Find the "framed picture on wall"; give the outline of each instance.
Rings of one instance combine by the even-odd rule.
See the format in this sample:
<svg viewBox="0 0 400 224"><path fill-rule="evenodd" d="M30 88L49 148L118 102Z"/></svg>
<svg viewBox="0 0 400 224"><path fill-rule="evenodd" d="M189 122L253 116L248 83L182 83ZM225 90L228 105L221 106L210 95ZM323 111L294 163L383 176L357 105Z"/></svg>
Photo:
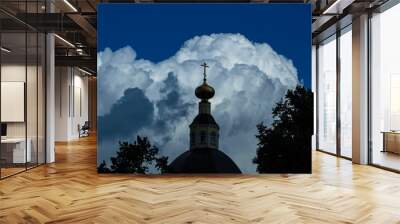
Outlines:
<svg viewBox="0 0 400 224"><path fill-rule="evenodd" d="M168 174L197 173L311 173L311 138L313 130L313 97L311 91L311 10L309 5L295 4L140 4L136 5L112 4L100 4L98 10L98 171L110 173Z"/></svg>
<svg viewBox="0 0 400 224"><path fill-rule="evenodd" d="M1 122L25 122L25 82L21 82L13 81L12 82L6 81L2 81L1 84Z"/></svg>

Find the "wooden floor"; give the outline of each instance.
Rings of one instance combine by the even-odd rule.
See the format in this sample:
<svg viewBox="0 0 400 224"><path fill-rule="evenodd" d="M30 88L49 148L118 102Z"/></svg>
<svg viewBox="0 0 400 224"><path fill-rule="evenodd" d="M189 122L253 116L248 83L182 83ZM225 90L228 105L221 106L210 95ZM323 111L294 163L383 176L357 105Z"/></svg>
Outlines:
<svg viewBox="0 0 400 224"><path fill-rule="evenodd" d="M236 223L370 223L377 224L400 223L400 175L372 167L353 165L348 161L318 152L313 153L313 175L303 175L221 176L184 177L170 176L142 176L106 174L100 175L96 173L96 147L94 138L87 138L80 141L57 145L57 163L39 167L21 174L0 181L0 223L166 223L211 223L215 224Z"/></svg>
<svg viewBox="0 0 400 224"><path fill-rule="evenodd" d="M0 168L1 170L1 177L4 178L2 177L7 177L15 174L21 172L25 171L26 169L25 167L21 168L20 167L14 168L15 167L12 167L8 168Z"/></svg>

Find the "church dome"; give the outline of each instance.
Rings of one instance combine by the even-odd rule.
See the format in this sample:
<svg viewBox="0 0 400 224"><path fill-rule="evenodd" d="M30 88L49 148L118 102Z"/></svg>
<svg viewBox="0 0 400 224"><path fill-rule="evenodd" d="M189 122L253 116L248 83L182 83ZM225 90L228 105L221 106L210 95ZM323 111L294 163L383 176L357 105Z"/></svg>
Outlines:
<svg viewBox="0 0 400 224"><path fill-rule="evenodd" d="M169 166L169 172L172 173L242 173L238 167L232 159L223 152L219 150L210 148L203 148L201 149L192 149L185 152L176 158Z"/></svg>
<svg viewBox="0 0 400 224"><path fill-rule="evenodd" d="M195 91L195 95L199 98L201 99L205 99L207 100L211 98L215 95L215 91L213 87L207 84L208 83L204 81L202 85L198 86Z"/></svg>
<svg viewBox="0 0 400 224"><path fill-rule="evenodd" d="M214 96L215 92L214 88L207 84L206 77L206 72L207 64L205 62L200 66L204 67L204 77L203 82L200 86L196 88L195 93L196 96L202 100L199 103L199 112L192 122L189 126L190 130L190 149L177 157L168 167L168 172L173 173L241 173L241 171L232 159L222 151L218 150L219 140L219 126L211 114L211 103L207 101Z"/></svg>

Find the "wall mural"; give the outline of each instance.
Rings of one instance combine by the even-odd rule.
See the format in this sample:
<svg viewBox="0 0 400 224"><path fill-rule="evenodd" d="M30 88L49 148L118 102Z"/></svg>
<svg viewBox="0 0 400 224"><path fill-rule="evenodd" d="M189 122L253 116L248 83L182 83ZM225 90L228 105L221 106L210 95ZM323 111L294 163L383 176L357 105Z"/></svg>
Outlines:
<svg viewBox="0 0 400 224"><path fill-rule="evenodd" d="M311 7L306 4L147 4L101 4L98 8L98 154L98 172L105 173L168 174L193 173L311 173L311 139L313 128L313 96L311 92Z"/></svg>

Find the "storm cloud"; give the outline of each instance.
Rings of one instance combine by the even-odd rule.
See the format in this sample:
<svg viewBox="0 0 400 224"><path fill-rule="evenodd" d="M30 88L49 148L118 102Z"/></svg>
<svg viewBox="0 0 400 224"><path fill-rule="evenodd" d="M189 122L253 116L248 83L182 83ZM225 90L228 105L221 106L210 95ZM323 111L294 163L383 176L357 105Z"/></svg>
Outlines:
<svg viewBox="0 0 400 224"><path fill-rule="evenodd" d="M142 127L152 122L153 118L153 104L147 99L142 90L135 88L129 88L124 91L123 96L115 103L113 104L109 113L103 116L99 116L99 122L101 126L100 130L102 138L108 139L111 138L123 138L130 137L132 133L136 132Z"/></svg>
<svg viewBox="0 0 400 224"><path fill-rule="evenodd" d="M201 63L206 62L210 67L208 71L207 82L216 89L215 97L210 100L212 104L212 113L220 127L220 149L230 156L238 165L243 172L255 172L255 167L251 160L255 155L257 144L255 136L257 130L255 125L262 121L268 124L272 122L272 108L284 95L287 90L295 87L298 83L297 71L292 61L279 54L267 43L253 43L241 34L212 34L210 35L196 36L184 42L181 48L171 57L157 63L144 59L139 59L134 49L130 45L114 51L108 48L98 54L98 86L99 100L98 104L99 122L99 130L113 120L123 118L125 123L120 126L122 130L110 129L115 133L123 133L132 138L136 134L145 135L160 148L160 153L170 157L170 162L178 155L188 149L189 143L189 125L197 113L197 104L199 100L194 96L194 89L203 82ZM104 137L99 132L99 141L98 154L99 161L108 160L117 148L118 134L107 133ZM126 100L134 95L129 91L135 91L142 104L146 101L146 109L142 108L138 114L122 115L117 116L119 110L135 110L137 102ZM131 125L133 128L123 129L126 125ZM139 96L138 90L142 91L143 96ZM149 117L142 115L145 110Z"/></svg>

